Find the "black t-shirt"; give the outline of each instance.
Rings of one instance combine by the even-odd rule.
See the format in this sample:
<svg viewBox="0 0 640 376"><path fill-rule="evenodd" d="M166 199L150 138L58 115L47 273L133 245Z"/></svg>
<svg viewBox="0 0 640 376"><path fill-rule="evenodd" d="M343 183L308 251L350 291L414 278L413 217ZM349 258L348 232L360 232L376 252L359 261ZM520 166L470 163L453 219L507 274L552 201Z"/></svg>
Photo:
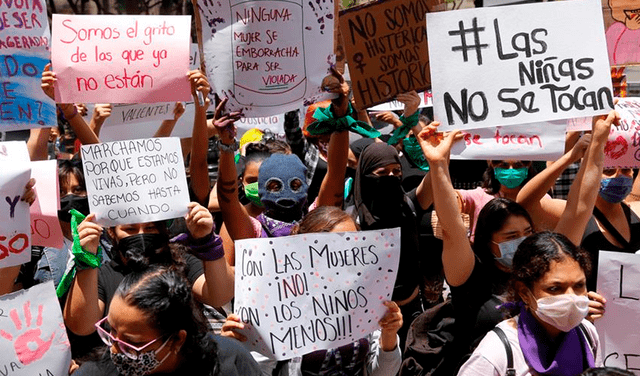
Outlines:
<svg viewBox="0 0 640 376"><path fill-rule="evenodd" d="M261 376L260 368L249 352L237 340L219 336L213 336L218 348L219 376ZM118 376L120 375L110 358L108 349L101 361L84 363L80 368L73 373L74 376ZM211 371L203 365L201 373L195 373L181 369L171 373L162 374L168 376L209 376Z"/></svg>
<svg viewBox="0 0 640 376"><path fill-rule="evenodd" d="M125 266L116 261L117 257L108 263L103 265L99 268L98 281L98 298L105 303L105 315L107 314L109 305L120 283L128 272ZM192 285L204 272L202 261L187 253L183 254L186 265L185 268L185 276Z"/></svg>

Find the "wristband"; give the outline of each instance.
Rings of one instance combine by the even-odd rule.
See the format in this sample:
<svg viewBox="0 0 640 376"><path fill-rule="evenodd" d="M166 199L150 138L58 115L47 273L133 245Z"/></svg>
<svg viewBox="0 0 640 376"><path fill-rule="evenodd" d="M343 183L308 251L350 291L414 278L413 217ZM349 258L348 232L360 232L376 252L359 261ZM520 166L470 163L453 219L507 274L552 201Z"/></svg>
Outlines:
<svg viewBox="0 0 640 376"><path fill-rule="evenodd" d="M225 152L235 153L239 148L239 142L234 137L233 143L229 145L225 144L220 141L218 142L218 146L220 151Z"/></svg>

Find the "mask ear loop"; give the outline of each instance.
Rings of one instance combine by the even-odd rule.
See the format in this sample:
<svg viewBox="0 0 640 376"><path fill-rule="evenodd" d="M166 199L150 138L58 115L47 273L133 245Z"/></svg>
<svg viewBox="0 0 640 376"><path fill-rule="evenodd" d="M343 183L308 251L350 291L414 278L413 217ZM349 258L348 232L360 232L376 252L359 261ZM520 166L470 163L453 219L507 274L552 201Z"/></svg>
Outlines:
<svg viewBox="0 0 640 376"><path fill-rule="evenodd" d="M157 355L165 346L167 344L171 337L169 337L159 348L155 350L154 355L158 356ZM159 361L158 366L159 366L168 358L172 351L168 351L166 355L163 358L163 359ZM176 353L177 355L177 350Z"/></svg>

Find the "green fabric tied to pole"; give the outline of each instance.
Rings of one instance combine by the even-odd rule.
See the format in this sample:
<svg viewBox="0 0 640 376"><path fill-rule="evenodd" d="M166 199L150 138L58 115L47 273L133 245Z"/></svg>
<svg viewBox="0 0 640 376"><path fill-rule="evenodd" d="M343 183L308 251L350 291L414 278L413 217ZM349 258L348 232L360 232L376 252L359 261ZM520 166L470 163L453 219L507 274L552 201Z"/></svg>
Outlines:
<svg viewBox="0 0 640 376"><path fill-rule="evenodd" d="M417 110L415 113L406 118L403 115L399 118L403 125L395 129L392 134L390 138L387 142L390 145L394 145L407 136L409 132L414 126L418 124L419 118L419 113Z"/></svg>
<svg viewBox="0 0 640 376"><path fill-rule="evenodd" d="M317 108L312 117L317 120L307 126L307 132L312 135L320 135L329 134L335 131L341 131L348 130L369 138L375 138L381 136L380 132L371 127L368 123L356 120L352 117L354 111L350 103L347 115L340 118L335 118L332 110L333 104L326 108Z"/></svg>
<svg viewBox="0 0 640 376"><path fill-rule="evenodd" d="M64 274L56 289L56 294L58 298L61 298L69 289L76 275L77 270L82 270L90 268L94 269L101 266L102 258L102 247L98 246L97 254L93 254L83 249L80 243L79 235L77 225L85 219L85 216L76 210L71 208L71 228L73 244L72 245L72 252L74 259L74 264L69 271Z"/></svg>

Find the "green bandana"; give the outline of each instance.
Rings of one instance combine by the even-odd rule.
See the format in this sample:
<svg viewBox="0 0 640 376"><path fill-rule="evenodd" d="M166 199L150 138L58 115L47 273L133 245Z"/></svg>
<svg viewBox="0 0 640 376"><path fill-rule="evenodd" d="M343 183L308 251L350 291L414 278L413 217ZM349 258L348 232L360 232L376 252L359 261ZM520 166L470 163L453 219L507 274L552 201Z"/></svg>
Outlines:
<svg viewBox="0 0 640 376"><path fill-rule="evenodd" d="M428 162L424 156L423 152L417 139L415 136L411 136L403 139L404 150L408 158L419 168L424 171L429 171L429 166Z"/></svg>
<svg viewBox="0 0 640 376"><path fill-rule="evenodd" d="M261 201L259 197L258 190L258 182L254 182L246 185L244 187L245 192L245 196L255 205L262 208L264 206Z"/></svg>
<svg viewBox="0 0 640 376"><path fill-rule="evenodd" d="M307 126L307 132L312 135L318 135L329 134L335 131L349 130L365 137L375 138L380 136L380 132L371 127L368 123L356 120L352 117L354 111L350 103L347 115L340 118L335 118L332 110L333 104L326 108L317 108L312 117L317 120Z"/></svg>
<svg viewBox="0 0 640 376"><path fill-rule="evenodd" d="M419 118L419 112L417 111L406 119L403 115L399 118L403 125L395 129L392 134L391 138L386 142L390 145L393 145L397 143L402 139L406 137L409 132L414 126L418 124Z"/></svg>

